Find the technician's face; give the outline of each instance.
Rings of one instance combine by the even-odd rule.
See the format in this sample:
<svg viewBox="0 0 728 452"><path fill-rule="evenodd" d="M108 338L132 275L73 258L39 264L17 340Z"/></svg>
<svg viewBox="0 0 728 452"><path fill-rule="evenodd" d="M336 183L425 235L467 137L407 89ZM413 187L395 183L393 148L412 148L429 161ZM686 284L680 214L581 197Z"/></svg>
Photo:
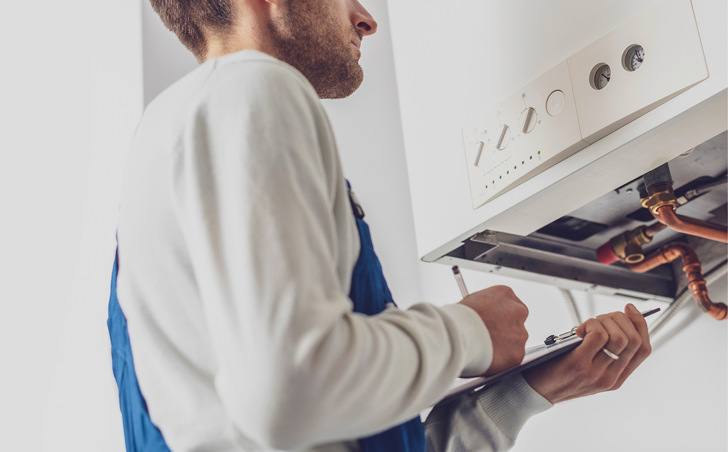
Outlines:
<svg viewBox="0 0 728 452"><path fill-rule="evenodd" d="M363 71L358 62L361 54L359 49L363 36L372 35L376 30L377 24L368 12L355 0L282 0L280 4L280 13L273 18L269 25L269 29L273 46L279 58L297 68L311 83L321 98L341 98L349 96L359 87L363 79Z"/></svg>

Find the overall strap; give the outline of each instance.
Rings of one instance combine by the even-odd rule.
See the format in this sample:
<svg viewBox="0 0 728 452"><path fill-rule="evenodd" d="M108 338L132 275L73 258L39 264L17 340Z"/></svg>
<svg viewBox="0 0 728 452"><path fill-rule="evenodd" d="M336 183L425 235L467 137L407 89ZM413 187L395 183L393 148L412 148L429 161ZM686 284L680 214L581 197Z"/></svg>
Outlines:
<svg viewBox="0 0 728 452"><path fill-rule="evenodd" d="M117 279L119 264L117 247L116 255L112 272L107 324L110 336L113 373L118 386L120 406L122 416L126 448L127 452L170 452L160 431L151 421L145 400L141 393L136 376L127 327L126 318L119 304L117 294Z"/></svg>
<svg viewBox="0 0 728 452"><path fill-rule="evenodd" d="M363 219L364 213L351 189L348 181L349 196L360 236L361 250L352 275L350 297L354 304L354 312L370 315L375 315L385 310L388 304L394 305L393 299L384 277L381 265L374 251L368 225ZM423 424L418 416L406 422L374 435L358 440L362 452L380 452L393 451L404 452L425 451L425 438Z"/></svg>

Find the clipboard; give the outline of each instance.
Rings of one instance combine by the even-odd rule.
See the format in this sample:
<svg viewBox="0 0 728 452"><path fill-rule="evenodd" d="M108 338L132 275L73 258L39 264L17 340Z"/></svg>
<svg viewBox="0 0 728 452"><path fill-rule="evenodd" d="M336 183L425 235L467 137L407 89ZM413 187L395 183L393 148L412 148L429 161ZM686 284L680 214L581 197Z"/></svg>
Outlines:
<svg viewBox="0 0 728 452"><path fill-rule="evenodd" d="M579 345L583 339L577 336L572 337L551 345L542 345L536 346L526 349L526 353L520 365L515 366L493 375L486 377L477 377L451 389L437 404L444 402L466 393L473 393L491 386L506 377L519 373L569 352Z"/></svg>

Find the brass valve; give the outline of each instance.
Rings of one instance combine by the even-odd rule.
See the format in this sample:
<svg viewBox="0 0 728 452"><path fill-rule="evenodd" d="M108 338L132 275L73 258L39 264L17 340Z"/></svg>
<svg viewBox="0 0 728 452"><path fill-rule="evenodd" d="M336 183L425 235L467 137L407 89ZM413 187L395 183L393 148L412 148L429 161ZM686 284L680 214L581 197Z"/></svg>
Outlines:
<svg viewBox="0 0 728 452"><path fill-rule="evenodd" d="M672 206L674 211L678 206L676 198L673 191L672 184L668 183L657 183L647 188L648 193L647 197L641 199L642 206L649 209L653 214L657 214L658 209L665 206Z"/></svg>
<svg viewBox="0 0 728 452"><path fill-rule="evenodd" d="M641 262L644 258L644 252L641 246L652 241L651 236L647 234L645 225L632 230L625 232L614 237L610 241L610 245L615 255L623 262L630 264Z"/></svg>

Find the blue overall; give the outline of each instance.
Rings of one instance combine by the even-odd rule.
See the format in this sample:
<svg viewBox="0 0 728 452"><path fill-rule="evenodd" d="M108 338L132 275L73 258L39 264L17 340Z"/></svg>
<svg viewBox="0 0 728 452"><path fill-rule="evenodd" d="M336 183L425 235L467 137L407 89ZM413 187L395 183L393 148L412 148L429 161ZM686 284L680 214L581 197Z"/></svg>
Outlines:
<svg viewBox="0 0 728 452"><path fill-rule="evenodd" d="M130 452L151 451L170 451L160 431L151 421L145 401L138 386L127 328L126 319L119 305L116 291L117 277L119 266L117 249L111 280L108 326L110 335L113 372L117 382L124 429L126 450ZM383 311L389 303L394 303L382 272L381 266L374 252L368 226L363 219L363 211L350 192L350 197L360 235L361 251L353 272L350 296L354 303L354 312L370 315L374 315ZM425 451L424 429L420 417L416 418L385 431L359 440L360 449L364 452L392 452Z"/></svg>

